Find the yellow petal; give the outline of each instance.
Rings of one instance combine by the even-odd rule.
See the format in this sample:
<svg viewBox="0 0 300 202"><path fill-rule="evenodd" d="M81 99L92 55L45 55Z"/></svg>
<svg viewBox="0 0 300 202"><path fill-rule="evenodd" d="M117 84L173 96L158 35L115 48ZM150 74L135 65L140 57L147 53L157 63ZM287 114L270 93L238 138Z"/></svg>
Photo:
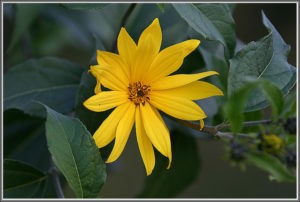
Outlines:
<svg viewBox="0 0 300 202"><path fill-rule="evenodd" d="M82 104L88 109L92 111L99 112L105 111L107 110L115 107L126 102L128 99L128 95L126 92L122 91L104 91L100 93L91 97Z"/></svg>
<svg viewBox="0 0 300 202"><path fill-rule="evenodd" d="M179 69L183 62L184 58L188 55L196 48L197 48L200 42L199 40L188 40L183 42L182 42L164 49L157 56L151 65L149 73L152 77L150 81L154 81L159 79L172 73Z"/></svg>
<svg viewBox="0 0 300 202"><path fill-rule="evenodd" d="M204 122L203 119L200 119L200 130L202 130L204 126Z"/></svg>
<svg viewBox="0 0 300 202"><path fill-rule="evenodd" d="M152 44L154 48L156 53L158 53L159 52L162 40L162 33L158 18L156 18L152 23L152 24L147 27L142 33L140 37L138 42L138 46L139 46L144 43L145 39L146 41L149 35L150 36L153 38L153 44Z"/></svg>
<svg viewBox="0 0 300 202"><path fill-rule="evenodd" d="M130 69L135 56L136 48L137 48L135 43L133 40L124 28L122 27L117 40L118 51L120 56L127 64Z"/></svg>
<svg viewBox="0 0 300 202"><path fill-rule="evenodd" d="M119 79L123 81L123 83L128 83L130 70L128 66L119 55L112 53L104 51L100 51L98 50L97 52L102 62L98 65L100 65L100 67L105 67L109 66L110 67L106 69L113 75L117 75Z"/></svg>
<svg viewBox="0 0 300 202"><path fill-rule="evenodd" d="M206 118L206 116L202 109L195 103L192 101L188 99L179 97L171 97L167 95L162 94L158 92L152 92L151 95L150 99L150 103L159 109L168 114L176 118L186 120L199 120L205 118Z"/></svg>
<svg viewBox="0 0 300 202"><path fill-rule="evenodd" d="M195 81L193 82L188 84L180 87L157 91L158 92L165 95L170 96L180 97L189 99L193 100L197 100L207 98L213 96L219 96L223 95L222 91L220 89L213 85L209 83L202 81Z"/></svg>
<svg viewBox="0 0 300 202"><path fill-rule="evenodd" d="M155 156L153 147L151 142L146 134L142 120L140 112L140 106L137 106L136 111L136 135L139 148L141 154L146 170L147 175L150 175L152 172L154 168L155 164Z"/></svg>
<svg viewBox="0 0 300 202"><path fill-rule="evenodd" d="M127 112L128 106L129 108L130 101L127 101L127 102L119 106L103 121L101 125L94 134L93 137L98 148L101 148L105 146L111 142L115 137L116 133L116 129L120 120Z"/></svg>
<svg viewBox="0 0 300 202"><path fill-rule="evenodd" d="M132 128L134 123L135 117L135 108L136 108L135 104L131 102L127 110L127 111L121 119L117 127L116 132L116 136L114 146L112 151L106 163L110 163L116 160L121 154L126 144Z"/></svg>
<svg viewBox="0 0 300 202"><path fill-rule="evenodd" d="M155 112L153 107L151 107L149 103L146 102L145 105L140 105L140 109L145 130L148 137L152 143L159 152L165 156L169 158L169 163L168 168L170 167L172 159L171 144L170 139L170 135L168 130L164 123L164 122L161 117L160 114Z"/></svg>
<svg viewBox="0 0 300 202"><path fill-rule="evenodd" d="M95 85L94 93L97 94L101 92L101 84L99 80L97 80L96 87Z"/></svg>
<svg viewBox="0 0 300 202"><path fill-rule="evenodd" d="M193 82L211 75L218 74L217 72L213 71L206 71L208 72L204 72L195 74L179 74L165 77L151 84L151 89L154 90L162 90L179 87L186 85Z"/></svg>
<svg viewBox="0 0 300 202"><path fill-rule="evenodd" d="M109 66L104 66L106 67L96 68L95 70L99 76L101 82L104 87L105 85L105 87L115 91L126 91L128 90L129 82L127 83L125 83L124 79L120 79L120 77L118 77L118 74L113 74L110 70L111 67Z"/></svg>
<svg viewBox="0 0 300 202"><path fill-rule="evenodd" d="M150 35L149 35L138 45L135 57L135 60L132 67L131 81L134 82L135 82L138 80L144 80L145 73L147 72L150 66L157 54L156 50L155 52L154 40L152 36Z"/></svg>

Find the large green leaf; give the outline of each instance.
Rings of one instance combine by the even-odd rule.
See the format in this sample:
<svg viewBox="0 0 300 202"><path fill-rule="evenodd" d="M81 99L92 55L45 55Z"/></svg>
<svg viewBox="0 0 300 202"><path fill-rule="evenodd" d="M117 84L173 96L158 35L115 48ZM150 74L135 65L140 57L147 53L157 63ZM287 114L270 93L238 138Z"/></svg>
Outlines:
<svg viewBox="0 0 300 202"><path fill-rule="evenodd" d="M279 87L285 96L291 87L295 84L296 78L296 68L287 63L287 56L291 47L285 43L277 31L263 13L263 23L268 28L269 34L258 41L249 43L238 52L230 61L230 67L228 79L228 94L230 95L242 87L247 83L247 77L253 77L257 79L265 79L270 81L278 87ZM252 111L261 109L267 106L267 98L256 88L251 94L246 106L246 111Z"/></svg>
<svg viewBox="0 0 300 202"><path fill-rule="evenodd" d="M64 4L59 4L66 8L74 10L84 10L97 9L101 9L106 6L110 4L107 3L62 3Z"/></svg>
<svg viewBox="0 0 300 202"><path fill-rule="evenodd" d="M31 59L23 63L10 68L8 72L4 76L4 110L14 108L19 109L30 115L45 117L45 113L41 105L40 105L33 101L38 101L48 105L58 111L63 113L72 111L74 107L75 96L80 80L81 75L84 70L82 66L66 60L53 57L46 57L39 59Z"/></svg>
<svg viewBox="0 0 300 202"><path fill-rule="evenodd" d="M3 166L3 172L4 198L34 198L43 197L44 193L45 185L48 175L46 175L39 170L27 164L15 160L5 159Z"/></svg>
<svg viewBox="0 0 300 202"><path fill-rule="evenodd" d="M200 165L200 159L197 150L197 146L195 140L192 136L183 134L185 132L178 130L180 129L176 129L171 132L172 136L172 150L173 158L170 170L166 170L168 163L164 157L160 154L156 155L156 164L153 173L147 177L144 187L139 197L148 198L164 198L173 197L177 195L189 186L196 178L199 171Z"/></svg>
<svg viewBox="0 0 300 202"><path fill-rule="evenodd" d="M106 174L105 165L102 160L97 147L92 137L86 128L79 120L65 116L47 107L46 136L49 150L53 158L53 160L58 169L62 172L71 188L75 193L78 198L97 197L100 190L106 179Z"/></svg>
<svg viewBox="0 0 300 202"><path fill-rule="evenodd" d="M235 34L235 25L233 17L232 18L230 7L226 4L207 3L203 4L187 4L189 3L182 4L178 4L174 3L173 5L176 10L187 23L198 33L207 40L218 41L224 46L225 50L225 54L226 58L233 56L236 43Z"/></svg>
<svg viewBox="0 0 300 202"><path fill-rule="evenodd" d="M271 175L271 179L275 179L279 182L290 182L295 183L296 181L296 177L291 175L290 173L284 165L276 158L269 154L261 152L249 152L247 156L248 161L250 162L256 166L270 173Z"/></svg>
<svg viewBox="0 0 300 202"><path fill-rule="evenodd" d="M9 53L12 50L19 41L23 34L27 31L34 20L35 20L39 13L41 6L41 4L35 4L29 3L31 4L18 3L20 4L16 4L16 13L14 25L14 29L12 35L11 41L9 46L8 49Z"/></svg>

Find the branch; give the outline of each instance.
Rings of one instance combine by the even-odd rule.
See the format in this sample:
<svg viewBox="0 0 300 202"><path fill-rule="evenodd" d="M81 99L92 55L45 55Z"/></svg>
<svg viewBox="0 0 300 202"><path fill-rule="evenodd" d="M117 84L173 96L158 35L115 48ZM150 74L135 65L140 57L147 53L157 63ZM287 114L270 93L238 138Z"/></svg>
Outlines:
<svg viewBox="0 0 300 202"><path fill-rule="evenodd" d="M217 137L221 137L228 138L232 139L234 137L233 133L228 133L230 132L224 133L225 132L220 132L221 130L225 130L230 128L230 124L223 124L225 123L215 126L204 126L202 130L200 130L200 124L184 120L175 119L175 118L169 116L169 117L177 122L182 125L193 129L199 131L210 134ZM243 124L244 127L250 126L265 125L271 124L274 122L271 120L261 120L257 121L253 121L245 122ZM249 138L253 138L253 136L247 134L243 134L239 133L237 136ZM278 119L278 122L282 121L280 120L282 119Z"/></svg>
<svg viewBox="0 0 300 202"><path fill-rule="evenodd" d="M121 28L125 26L126 23L128 18L134 9L137 4L136 3L132 3L123 17L121 23L120 28L121 26ZM113 52L115 52L117 47L117 38L118 38L117 36L113 44L112 51Z"/></svg>
<svg viewBox="0 0 300 202"><path fill-rule="evenodd" d="M59 178L56 167L55 166L51 157L50 162L51 166L49 172L51 174L53 182L54 182L54 187L58 198L65 198L62 189Z"/></svg>

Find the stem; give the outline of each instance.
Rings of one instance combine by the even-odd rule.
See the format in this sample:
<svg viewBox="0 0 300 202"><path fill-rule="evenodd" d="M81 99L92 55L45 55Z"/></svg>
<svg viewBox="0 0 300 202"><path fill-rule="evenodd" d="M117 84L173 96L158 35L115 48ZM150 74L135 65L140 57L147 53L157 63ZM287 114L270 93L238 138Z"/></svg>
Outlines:
<svg viewBox="0 0 300 202"><path fill-rule="evenodd" d="M223 137L232 139L234 137L233 133L225 132L227 133L221 132L219 131L224 130L225 130L230 128L230 124L223 124L225 123L215 126L204 126L202 130L200 130L200 124L184 120L175 119L175 118L168 116L173 120L174 120L180 124L187 127L191 128L195 130L210 134L214 136L221 137ZM261 120L257 121L253 121L245 122L243 124L244 127L250 126L265 125L271 124L274 122L271 120ZM239 133L237 136L249 138L253 138L253 136L247 134L243 134ZM280 120L282 119L278 119L278 122L282 121Z"/></svg>
<svg viewBox="0 0 300 202"><path fill-rule="evenodd" d="M137 5L136 3L132 3L126 12L122 19L120 26L121 28L125 26L126 23L128 18L136 6ZM117 47L117 38L118 38L117 36L113 44L112 51L113 52L115 52Z"/></svg>
<svg viewBox="0 0 300 202"><path fill-rule="evenodd" d="M58 198L65 198L62 189L59 178L56 167L55 166L53 162L52 157L50 161L51 167L49 171L49 172L51 175L54 183L54 187Z"/></svg>

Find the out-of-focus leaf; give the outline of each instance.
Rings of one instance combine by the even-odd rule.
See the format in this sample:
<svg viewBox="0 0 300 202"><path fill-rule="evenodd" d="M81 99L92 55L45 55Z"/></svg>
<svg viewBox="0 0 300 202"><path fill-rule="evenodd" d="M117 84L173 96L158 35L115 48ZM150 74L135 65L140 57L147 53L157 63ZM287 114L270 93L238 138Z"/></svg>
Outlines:
<svg viewBox="0 0 300 202"><path fill-rule="evenodd" d="M38 101L47 104L56 110L63 113L72 111L74 107L74 102L76 93L80 80L81 75L84 70L82 66L66 60L53 57L46 57L39 59L31 59L23 63L10 68L4 76L4 110L14 108L22 110L26 113L34 116L45 117L45 113L43 110L42 106L32 101Z"/></svg>
<svg viewBox="0 0 300 202"><path fill-rule="evenodd" d="M157 3L157 5L162 12L164 12L164 3Z"/></svg>
<svg viewBox="0 0 300 202"><path fill-rule="evenodd" d="M274 157L269 154L261 152L249 152L247 156L248 161L258 167L270 173L271 175L271 179L274 179L279 182L288 182L295 183L296 181L296 177L291 175L291 174L287 169L278 159Z"/></svg>
<svg viewBox="0 0 300 202"><path fill-rule="evenodd" d="M236 43L235 32L234 30L235 26L234 20L231 14L231 10L227 4L178 4L174 3L173 5L175 9L188 24L206 40L211 40L220 42L224 47L225 58L229 58L233 56Z"/></svg>
<svg viewBox="0 0 300 202"><path fill-rule="evenodd" d="M284 96L295 83L296 79L296 68L287 63L287 56L291 47L285 43L277 31L263 13L263 23L269 29L269 34L258 41L249 43L237 53L235 57L230 60L230 67L228 79L228 94L230 95L242 87L247 83L247 77L251 76L257 79L265 79L270 81L278 87L283 92ZM246 111L258 110L267 106L267 98L256 88L251 94L246 106Z"/></svg>
<svg viewBox="0 0 300 202"><path fill-rule="evenodd" d="M69 185L75 193L78 198L88 198L95 197L99 194L100 190L106 179L106 174L105 165L102 160L97 147L93 139L88 131L85 127L79 120L65 116L45 106L47 110L46 133L48 147L55 164L65 177Z"/></svg>
<svg viewBox="0 0 300 202"><path fill-rule="evenodd" d="M185 135L185 132L176 129L170 134L174 135L171 138L172 146L172 150L173 158L171 168L168 170L166 170L168 163L165 158L160 155L162 154L156 155L156 164L153 173L147 177L144 187L139 197L146 198L163 198L174 197L188 187L196 178L199 171L200 165L200 159L197 150L197 146L195 140L192 136Z"/></svg>
<svg viewBox="0 0 300 202"><path fill-rule="evenodd" d="M225 110L225 114L229 121L231 126L232 132L236 133L240 131L242 128L242 123L244 120L244 114L243 116L244 109L248 99L249 99L249 94L257 87L261 87L261 88L269 101L271 105L273 118L275 121L282 110L283 106L283 97L281 91L273 84L270 81L266 80L255 80L257 81L247 83L246 85L237 91L232 94L229 98L224 108Z"/></svg>
<svg viewBox="0 0 300 202"><path fill-rule="evenodd" d="M46 183L46 180L48 176L44 174L44 173L28 164L22 162L9 159L5 159L3 166L3 174L4 180L3 178L4 192L4 198L38 198L43 197Z"/></svg>
<svg viewBox="0 0 300 202"><path fill-rule="evenodd" d="M284 101L283 96L281 91L278 87L267 80L260 80L260 84L263 89L263 93L265 94L272 108L272 110L273 120L277 120L278 117L282 111L284 103Z"/></svg>
<svg viewBox="0 0 300 202"><path fill-rule="evenodd" d="M15 18L14 29L12 34L12 38L9 46L7 50L8 52L12 51L15 46L19 41L22 35L27 31L32 23L38 15L39 12L41 7L41 4L35 4L29 3L31 4L18 3L20 4L16 4L16 14Z"/></svg>
<svg viewBox="0 0 300 202"><path fill-rule="evenodd" d="M283 110L281 116L285 119L287 119L289 116L296 115L297 100L296 99L296 90L293 91L285 97L284 101L284 105Z"/></svg>
<svg viewBox="0 0 300 202"><path fill-rule="evenodd" d="M62 6L68 9L77 10L82 10L97 9L101 9L109 4L107 3L102 3L98 2L100 3L65 3L59 4Z"/></svg>
<svg viewBox="0 0 300 202"><path fill-rule="evenodd" d="M3 120L4 125L3 130L4 133L3 138L3 154L4 158L9 158L22 161L30 164L43 171L47 171L50 166L50 155L47 146L46 142L44 124L44 120L40 118L34 117L29 116L21 111L14 109L6 110L3 115L4 121Z"/></svg>

